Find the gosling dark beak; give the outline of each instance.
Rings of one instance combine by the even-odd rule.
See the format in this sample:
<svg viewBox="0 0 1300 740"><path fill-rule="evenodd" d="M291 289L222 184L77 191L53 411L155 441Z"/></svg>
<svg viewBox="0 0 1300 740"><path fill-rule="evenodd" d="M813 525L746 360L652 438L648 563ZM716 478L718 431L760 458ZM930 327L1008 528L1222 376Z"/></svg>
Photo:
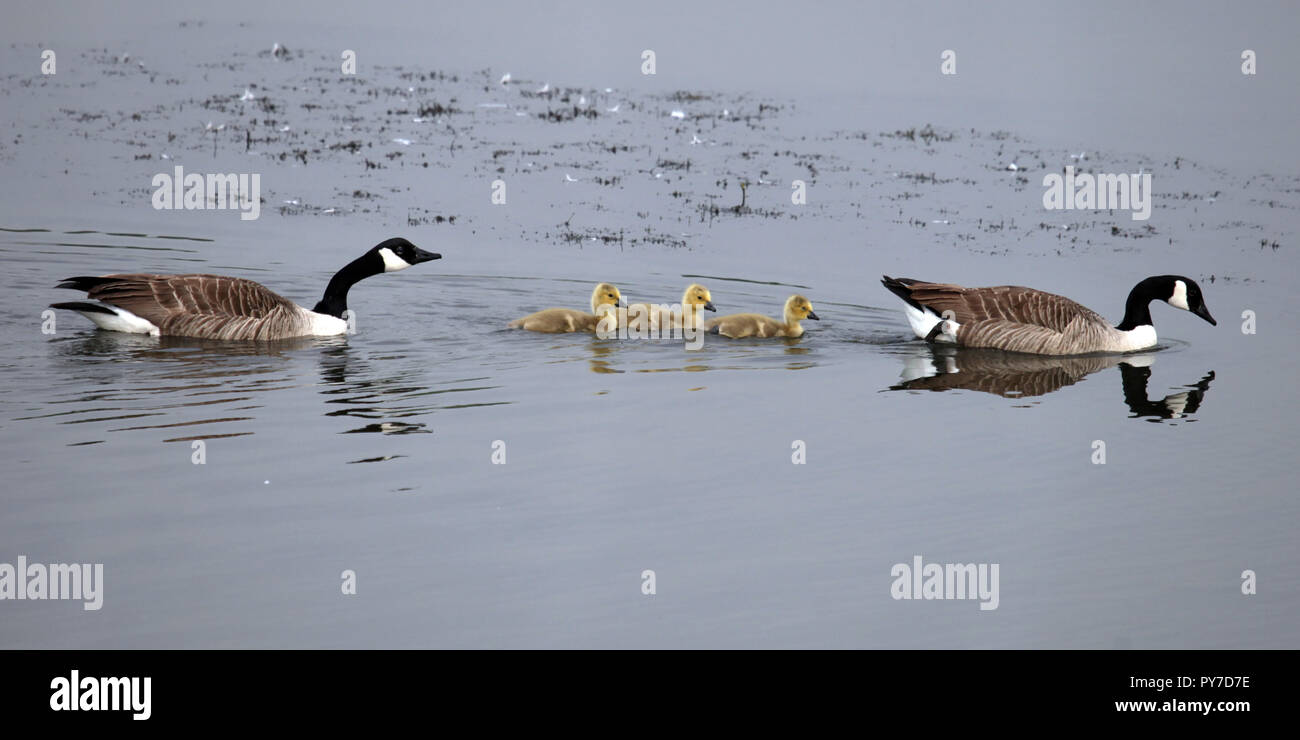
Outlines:
<svg viewBox="0 0 1300 740"><path fill-rule="evenodd" d="M705 310L712 311L716 312L717 309L711 301L707 301L703 306Z"/></svg>
<svg viewBox="0 0 1300 740"><path fill-rule="evenodd" d="M1213 325L1217 326L1217 322L1211 315L1205 305L1202 303L1191 312Z"/></svg>
<svg viewBox="0 0 1300 740"><path fill-rule="evenodd" d="M417 248L415 250L414 260L411 264L418 264L424 262L440 259L441 255L438 253L433 253Z"/></svg>
<svg viewBox="0 0 1300 740"><path fill-rule="evenodd" d="M817 316L815 312L809 312L808 317L806 318L813 320L820 320L818 316Z"/></svg>

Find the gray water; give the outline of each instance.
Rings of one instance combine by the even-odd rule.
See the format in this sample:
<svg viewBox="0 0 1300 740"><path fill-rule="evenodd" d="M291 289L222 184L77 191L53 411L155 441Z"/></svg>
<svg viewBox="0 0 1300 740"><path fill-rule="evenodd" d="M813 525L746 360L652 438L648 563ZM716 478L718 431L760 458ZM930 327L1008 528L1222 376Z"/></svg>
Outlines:
<svg viewBox="0 0 1300 740"><path fill-rule="evenodd" d="M110 14L76 6L20 7L3 33L0 271L0 431L6 483L0 501L0 560L105 564L104 608L59 601L0 601L0 647L1299 647L1292 440L1297 207L1294 9L1172 11L920 10L751 8L744 15L655 4L655 9L421 10L368 4L365 17L309 6L174 9L169 4ZM333 271L378 241L399 234L444 258L355 286L356 335L258 345L113 335L65 312L44 335L41 310L76 295L51 287L63 277L125 271L212 272L252 278L310 307ZM1136 357L1057 360L930 348L913 337L881 273L975 285L1024 284L1070 296L1117 321L1132 283L1150 274L1180 273L1200 282L1218 326L1155 304L1159 346ZM690 281L707 284L720 311L777 313L789 293L808 295L820 317L800 340L632 341L507 332L506 321L545 306L584 307L592 284L605 279L631 298L673 302ZM1040 179L1072 163L1094 172L1153 172L1156 208L1144 223L1123 212L1045 212ZM242 222L234 211L154 211L150 178L179 164L193 172L260 172L262 217ZM1000 564L1000 605L891 599L892 565L925 562ZM1058 75L1041 64L1064 48L1097 50L1098 64ZM1242 80L1239 49L1260 50L1261 75ZM938 52L958 49L958 76L940 80ZM1138 39L1127 76L1111 57L1125 39ZM358 76L338 74L342 48L358 50ZM38 74L43 48L58 50L57 74ZM640 75L643 48L657 50L659 74ZM792 179L808 183L807 205L790 203ZM1245 569L1258 573L1258 594L1241 594ZM341 594L342 571L356 572L357 594ZM507 183L507 204L490 201L495 179ZM642 594L642 571L655 571L656 593ZM794 441L805 443L807 464L791 464ZM1240 330L1249 309L1258 332Z"/></svg>

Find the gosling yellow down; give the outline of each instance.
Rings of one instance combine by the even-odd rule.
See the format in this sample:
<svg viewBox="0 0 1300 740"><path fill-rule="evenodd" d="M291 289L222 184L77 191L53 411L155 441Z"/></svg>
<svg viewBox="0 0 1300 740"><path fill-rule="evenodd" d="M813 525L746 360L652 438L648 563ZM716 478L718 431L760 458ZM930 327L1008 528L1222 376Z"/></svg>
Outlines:
<svg viewBox="0 0 1300 740"><path fill-rule="evenodd" d="M601 315L617 307L621 301L621 295L618 288L608 283L599 283L593 290L590 301L591 313L565 308L548 308L509 322L506 327L544 333L561 333L594 331Z"/></svg>
<svg viewBox="0 0 1300 740"><path fill-rule="evenodd" d="M760 314L734 314L711 319L705 323L705 331L733 338L756 337L801 337L804 331L800 323L803 319L819 320L810 301L801 295L791 295L784 304L783 322Z"/></svg>
<svg viewBox="0 0 1300 740"><path fill-rule="evenodd" d="M636 323L641 326L648 317L650 329L657 330L661 327L684 329L684 317L682 312L672 310L670 305L639 302L627 306L628 324ZM690 328L699 328L705 323L700 310L717 311L711 299L711 293L707 288L699 284L692 284L685 289L681 299L680 305L690 319ZM688 310L688 306L699 307Z"/></svg>

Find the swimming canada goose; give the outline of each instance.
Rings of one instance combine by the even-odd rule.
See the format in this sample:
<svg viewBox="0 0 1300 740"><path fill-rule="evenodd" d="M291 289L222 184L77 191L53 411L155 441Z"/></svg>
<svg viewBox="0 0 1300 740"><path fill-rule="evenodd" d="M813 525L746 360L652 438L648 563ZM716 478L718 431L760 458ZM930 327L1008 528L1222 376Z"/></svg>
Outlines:
<svg viewBox="0 0 1300 740"><path fill-rule="evenodd" d="M328 283L322 298L311 311L248 279L206 274L114 274L96 277L81 276L65 279L55 287L84 291L93 302L53 303L50 307L77 311L105 330L161 336L179 336L227 340L273 340L304 336L328 336L345 334L349 324L343 319L349 288L360 280L382 273L400 271L418 263L439 259L441 255L424 251L402 238L391 238L377 245L338 271Z"/></svg>
<svg viewBox="0 0 1300 740"><path fill-rule="evenodd" d="M783 312L783 322L760 314L736 314L715 318L706 322L705 331L733 338L754 337L799 337L805 332L799 322L804 319L819 320L809 300L800 295L792 295L785 301Z"/></svg>
<svg viewBox="0 0 1300 740"><path fill-rule="evenodd" d="M595 330L601 316L620 305L621 295L618 288L608 283L599 283L593 290L590 301L591 313L586 313L579 310L563 308L548 308L507 323L508 328L512 328L544 333L586 332Z"/></svg>
<svg viewBox="0 0 1300 740"><path fill-rule="evenodd" d="M683 328L683 313L672 310L669 304L658 304L639 302L628 306L629 325L633 314L640 313L636 323L641 324L648 318L650 328L655 331L660 327ZM700 309L716 312L716 308L712 302L710 290L699 284L692 284L685 289L679 305L692 320L691 328L699 328L704 322ZM700 307L692 310L686 310L687 305Z"/></svg>
<svg viewBox="0 0 1300 740"><path fill-rule="evenodd" d="M1153 276L1139 282L1128 295L1124 319L1115 327L1094 311L1061 296L1019 286L972 288L883 276L882 284L907 304L906 315L917 336L934 341L1044 355L1069 355L1102 352L1129 352L1153 347L1158 341L1149 310L1149 302L1158 299L1199 316L1213 325L1217 325L1204 303L1199 285L1184 276Z"/></svg>

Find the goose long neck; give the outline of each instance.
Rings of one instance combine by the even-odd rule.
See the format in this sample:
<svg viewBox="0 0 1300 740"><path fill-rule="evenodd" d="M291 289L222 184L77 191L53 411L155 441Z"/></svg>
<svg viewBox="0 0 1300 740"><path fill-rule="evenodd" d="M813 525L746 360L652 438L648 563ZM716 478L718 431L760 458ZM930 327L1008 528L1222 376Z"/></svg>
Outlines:
<svg viewBox="0 0 1300 740"><path fill-rule="evenodd" d="M1125 314L1122 321L1116 328L1122 331L1129 331L1140 326L1153 326L1149 306L1154 297L1153 287L1150 278L1137 284L1130 293L1126 301Z"/></svg>
<svg viewBox="0 0 1300 740"><path fill-rule="evenodd" d="M346 265L331 278L322 297L313 310L317 313L322 313L342 318L347 308L347 296L350 289L354 284L381 271L376 269L371 255L367 253Z"/></svg>

